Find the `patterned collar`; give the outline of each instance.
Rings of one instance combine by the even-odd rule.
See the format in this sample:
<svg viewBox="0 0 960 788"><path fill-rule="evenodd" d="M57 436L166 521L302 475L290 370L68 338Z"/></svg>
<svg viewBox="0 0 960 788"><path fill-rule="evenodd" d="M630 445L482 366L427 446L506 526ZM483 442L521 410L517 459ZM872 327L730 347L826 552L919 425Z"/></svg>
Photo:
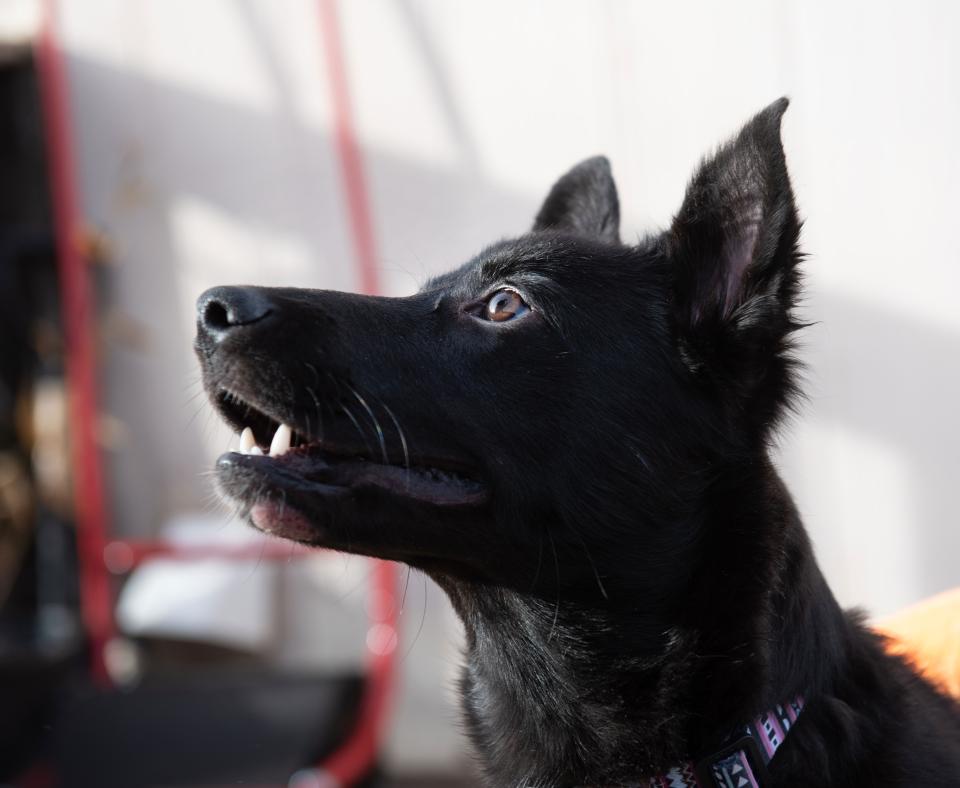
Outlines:
<svg viewBox="0 0 960 788"><path fill-rule="evenodd" d="M798 696L784 706L778 705L772 710L764 712L733 734L722 748L711 753L697 763L691 762L672 769L666 773L631 785L626 788L761 788L767 780L767 766L797 720L804 706L803 696Z"/></svg>

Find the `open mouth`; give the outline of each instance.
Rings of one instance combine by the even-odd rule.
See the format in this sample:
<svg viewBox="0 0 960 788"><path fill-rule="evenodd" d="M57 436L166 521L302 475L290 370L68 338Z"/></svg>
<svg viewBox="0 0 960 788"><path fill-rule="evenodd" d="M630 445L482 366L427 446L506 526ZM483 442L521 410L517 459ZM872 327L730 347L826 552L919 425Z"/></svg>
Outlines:
<svg viewBox="0 0 960 788"><path fill-rule="evenodd" d="M488 489L469 466L458 459L410 455L405 439L399 433L388 442L381 431L371 440L357 423L337 433L355 434L355 438L320 434L320 425L300 426L274 417L250 401L224 389L215 398L215 404L226 420L240 432L238 449L220 456L218 465L225 488L230 496L252 507L277 492L296 493L296 499L306 496L319 503L321 499L375 494L394 497L435 507L471 507L485 503Z"/></svg>

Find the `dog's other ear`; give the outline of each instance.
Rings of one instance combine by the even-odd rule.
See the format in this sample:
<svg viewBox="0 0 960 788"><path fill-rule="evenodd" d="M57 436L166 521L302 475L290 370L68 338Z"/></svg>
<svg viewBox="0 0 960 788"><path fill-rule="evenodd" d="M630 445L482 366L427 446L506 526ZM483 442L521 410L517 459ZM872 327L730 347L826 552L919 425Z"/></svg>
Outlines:
<svg viewBox="0 0 960 788"><path fill-rule="evenodd" d="M619 243L619 200L607 157L597 156L579 163L557 181L552 188L536 217L532 231L554 230L589 237L609 243Z"/></svg>
<svg viewBox="0 0 960 788"><path fill-rule="evenodd" d="M755 116L737 135L703 163L691 181L682 206L667 236L675 269L675 291L683 354L691 367L712 367L728 381L755 394L762 385L773 410L791 393L789 336L798 327L791 315L799 284L797 243L800 229L780 136L781 120L789 101L782 97Z"/></svg>

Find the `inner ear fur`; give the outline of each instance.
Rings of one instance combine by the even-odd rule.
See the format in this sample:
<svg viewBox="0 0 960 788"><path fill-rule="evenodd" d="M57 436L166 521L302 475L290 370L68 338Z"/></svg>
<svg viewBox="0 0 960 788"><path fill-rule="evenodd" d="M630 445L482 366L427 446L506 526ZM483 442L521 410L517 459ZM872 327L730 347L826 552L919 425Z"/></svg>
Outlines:
<svg viewBox="0 0 960 788"><path fill-rule="evenodd" d="M709 369L748 396L766 392L771 403L784 402L793 389L791 380L790 335L798 326L792 315L799 289L798 248L800 226L780 135L781 121L789 101L782 97L752 118L736 136L703 161L690 182L682 205L667 235L673 267L677 325L685 360L696 369Z"/></svg>

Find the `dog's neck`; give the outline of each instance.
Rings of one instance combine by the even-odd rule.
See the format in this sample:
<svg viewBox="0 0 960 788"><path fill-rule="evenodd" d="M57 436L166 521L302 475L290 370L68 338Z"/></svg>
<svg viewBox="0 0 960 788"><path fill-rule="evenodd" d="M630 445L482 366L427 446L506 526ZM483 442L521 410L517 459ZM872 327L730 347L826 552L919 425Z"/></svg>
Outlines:
<svg viewBox="0 0 960 788"><path fill-rule="evenodd" d="M468 644L461 689L468 730L484 760L484 768L492 786L554 786L610 783L615 775L649 773L654 764L679 761L686 717L675 696L678 685L692 666L693 647L680 634L663 655L634 657L620 654L612 665L610 638L616 638L617 628L631 625L622 617L561 605L559 610L547 602L492 588L474 588L456 595L455 603L464 620Z"/></svg>
<svg viewBox="0 0 960 788"><path fill-rule="evenodd" d="M747 509L732 505L726 509L750 521L703 524L699 555L707 557L692 575L682 599L666 619L612 583L610 598L594 606L561 602L484 585L441 579L464 623L469 647L461 688L469 732L482 756L491 785L542 786L619 784L660 773L699 754L710 739L728 733L759 712L800 694L810 695L827 686L842 657L825 644L847 642L847 624L816 565L808 541L789 496L776 479L778 494ZM758 556L755 562L726 563L731 556Z"/></svg>

